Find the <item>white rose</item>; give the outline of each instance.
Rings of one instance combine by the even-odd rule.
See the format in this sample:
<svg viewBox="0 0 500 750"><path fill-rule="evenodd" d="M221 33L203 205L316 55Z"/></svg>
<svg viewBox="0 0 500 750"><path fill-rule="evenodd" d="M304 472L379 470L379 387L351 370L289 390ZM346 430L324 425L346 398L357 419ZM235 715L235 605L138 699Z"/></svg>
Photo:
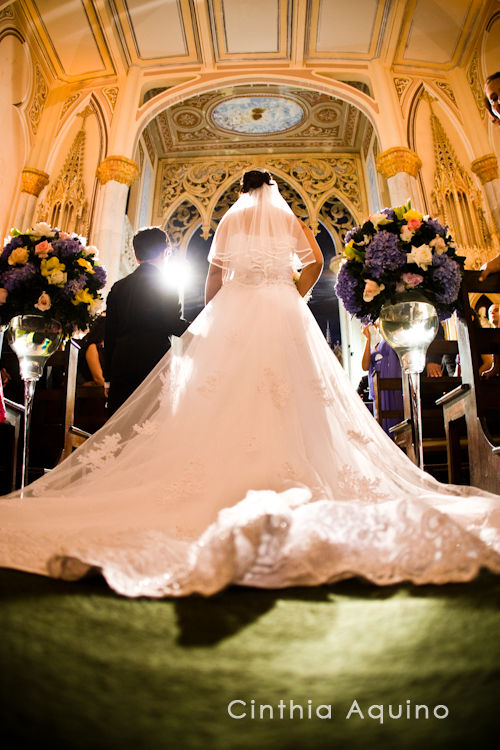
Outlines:
<svg viewBox="0 0 500 750"><path fill-rule="evenodd" d="M98 251L97 247L91 245L91 246L84 247L83 252L84 257L89 257L93 256L96 260L98 256Z"/></svg>
<svg viewBox="0 0 500 750"><path fill-rule="evenodd" d="M437 236L429 243L431 247L433 247L437 254L441 254L445 253L447 248L446 243L441 236Z"/></svg>
<svg viewBox="0 0 500 750"><path fill-rule="evenodd" d="M103 301L102 299L98 299L93 302L93 303L89 305L89 311L90 315L95 316L99 315L100 314L102 309Z"/></svg>
<svg viewBox="0 0 500 750"><path fill-rule="evenodd" d="M409 229L408 228L405 224L400 233L400 237L403 242L410 242L414 234L414 232Z"/></svg>
<svg viewBox="0 0 500 750"><path fill-rule="evenodd" d="M369 216L369 219L374 226L378 228L378 225L382 225L390 223L390 221L384 213L380 212L377 212Z"/></svg>
<svg viewBox="0 0 500 750"><path fill-rule="evenodd" d="M355 243L358 245L368 245L372 238L372 237L365 234L364 236L363 234L363 240L359 242Z"/></svg>
<svg viewBox="0 0 500 750"><path fill-rule="evenodd" d="M39 222L33 226L29 233L34 235L47 236L51 237L55 236L55 231L53 231L51 227L48 223L44 222Z"/></svg>
<svg viewBox="0 0 500 750"><path fill-rule="evenodd" d="M47 278L48 283L53 285L62 287L66 284L67 280L67 273L59 270L54 270Z"/></svg>
<svg viewBox="0 0 500 750"><path fill-rule="evenodd" d="M413 247L411 252L407 254L407 262L416 264L425 271L427 270L428 266L432 264L432 248L428 245L424 244L419 247Z"/></svg>

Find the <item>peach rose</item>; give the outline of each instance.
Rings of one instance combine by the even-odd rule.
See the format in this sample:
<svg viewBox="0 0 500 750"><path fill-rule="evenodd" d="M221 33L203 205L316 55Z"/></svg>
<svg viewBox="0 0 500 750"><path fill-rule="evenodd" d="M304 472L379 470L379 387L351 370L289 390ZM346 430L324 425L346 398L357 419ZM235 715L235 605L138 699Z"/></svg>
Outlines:
<svg viewBox="0 0 500 750"><path fill-rule="evenodd" d="M42 292L37 303L33 306L41 311L45 311L51 309L51 301L50 297L46 292Z"/></svg>
<svg viewBox="0 0 500 750"><path fill-rule="evenodd" d="M443 254L447 248L446 243L441 236L437 236L432 240L430 241L429 245L434 248L435 251L439 254Z"/></svg>
<svg viewBox="0 0 500 750"><path fill-rule="evenodd" d="M1 288L0 286L0 305L5 303L7 299L8 295L8 291L4 288Z"/></svg>
<svg viewBox="0 0 500 750"><path fill-rule="evenodd" d="M373 280L368 279L365 283L365 287L363 293L363 299L365 302L369 302L373 300L375 296L377 296L385 287L384 283L380 285Z"/></svg>
<svg viewBox="0 0 500 750"><path fill-rule="evenodd" d="M46 239L35 246L35 253L38 257L43 258L47 258L49 253L52 249L50 244Z"/></svg>
<svg viewBox="0 0 500 750"><path fill-rule="evenodd" d="M407 224L406 225L409 230L413 232L415 232L419 229L422 224L422 221L417 218L411 218L407 220Z"/></svg>

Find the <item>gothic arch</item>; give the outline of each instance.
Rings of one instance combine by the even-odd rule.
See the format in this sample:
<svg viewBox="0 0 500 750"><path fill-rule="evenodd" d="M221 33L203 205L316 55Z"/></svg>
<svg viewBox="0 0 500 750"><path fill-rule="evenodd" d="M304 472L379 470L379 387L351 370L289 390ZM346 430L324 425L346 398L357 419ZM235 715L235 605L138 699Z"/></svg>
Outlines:
<svg viewBox="0 0 500 750"><path fill-rule="evenodd" d="M98 188L98 184L95 172L103 157L106 147L105 138L106 130L102 110L98 101L94 94L89 94L67 115L57 134L56 143L50 154L46 169L51 176L50 182L41 194L37 207L37 219L47 221L67 231L75 231L86 236L90 233L95 210ZM92 116L95 120L94 137L87 138L87 119ZM90 142L91 153L89 158L87 140Z"/></svg>

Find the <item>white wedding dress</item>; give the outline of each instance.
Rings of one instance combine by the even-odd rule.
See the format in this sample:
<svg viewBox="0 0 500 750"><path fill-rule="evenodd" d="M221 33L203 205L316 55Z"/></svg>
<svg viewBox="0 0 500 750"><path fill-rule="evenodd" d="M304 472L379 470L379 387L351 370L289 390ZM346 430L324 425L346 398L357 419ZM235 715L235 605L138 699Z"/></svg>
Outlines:
<svg viewBox="0 0 500 750"><path fill-rule="evenodd" d="M307 263L314 258L294 217L278 220L265 243L249 231L244 212L230 211L219 226L209 259L224 268L225 284L181 338L182 350L175 346L112 419L58 468L28 487L22 500L17 492L0 500L0 562L2 566L67 579L76 579L97 567L116 591L127 596L179 596L199 592L208 596L231 583L270 588L323 584L358 575L380 585L407 580L421 584L471 580L482 566L500 574L500 497L473 488L442 485L413 465L375 422L349 381L292 281L292 257ZM246 194L235 205L255 212L256 198ZM265 186L255 193L272 202L278 189Z"/></svg>

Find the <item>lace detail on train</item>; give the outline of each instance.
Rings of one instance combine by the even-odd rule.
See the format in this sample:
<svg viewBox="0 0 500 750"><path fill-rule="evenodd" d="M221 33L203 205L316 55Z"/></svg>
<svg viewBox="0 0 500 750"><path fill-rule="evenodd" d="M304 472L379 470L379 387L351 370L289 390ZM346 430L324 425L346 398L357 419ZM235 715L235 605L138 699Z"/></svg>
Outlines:
<svg viewBox="0 0 500 750"><path fill-rule="evenodd" d="M120 434L117 433L107 436L93 446L91 450L87 451L85 455L81 455L77 458L81 464L94 469L100 469L114 461L116 454L120 451L122 440ZM138 426L134 425L134 429Z"/></svg>

